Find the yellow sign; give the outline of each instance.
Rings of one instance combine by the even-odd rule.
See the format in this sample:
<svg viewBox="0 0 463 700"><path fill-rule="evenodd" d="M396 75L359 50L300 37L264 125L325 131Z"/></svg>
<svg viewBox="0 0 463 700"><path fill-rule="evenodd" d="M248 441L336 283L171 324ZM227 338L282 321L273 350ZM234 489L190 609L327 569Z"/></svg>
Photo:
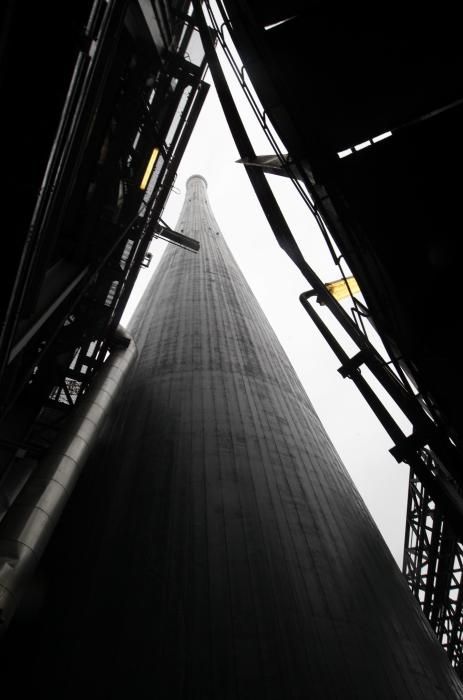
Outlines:
<svg viewBox="0 0 463 700"><path fill-rule="evenodd" d="M325 285L326 288L335 299L340 300L349 296L360 292L359 286L356 279L352 276L346 278L346 280L342 279L327 283Z"/></svg>

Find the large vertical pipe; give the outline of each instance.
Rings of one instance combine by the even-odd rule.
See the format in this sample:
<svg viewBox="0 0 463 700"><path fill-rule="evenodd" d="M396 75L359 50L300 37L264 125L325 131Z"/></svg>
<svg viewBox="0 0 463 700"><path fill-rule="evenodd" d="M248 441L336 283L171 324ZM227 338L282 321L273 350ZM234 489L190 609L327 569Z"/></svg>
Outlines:
<svg viewBox="0 0 463 700"><path fill-rule="evenodd" d="M99 453L80 492L75 497L47 563L53 602L44 608L37 664L53 659L53 672L45 682L63 697L82 697L89 687L96 698L238 699L300 699L432 700L462 697L462 687L425 621L402 576L324 430L291 365L225 243L210 208L205 179L194 175L188 182L186 200L176 229L202 242L197 256L172 245L166 252L136 314L132 328L140 354L127 394L125 409L104 454Z"/></svg>

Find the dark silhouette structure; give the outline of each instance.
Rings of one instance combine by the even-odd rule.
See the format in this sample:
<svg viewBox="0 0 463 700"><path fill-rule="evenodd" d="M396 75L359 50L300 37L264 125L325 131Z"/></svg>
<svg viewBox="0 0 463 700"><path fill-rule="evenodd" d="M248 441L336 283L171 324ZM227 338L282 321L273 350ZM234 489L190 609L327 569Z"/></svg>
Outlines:
<svg viewBox="0 0 463 700"><path fill-rule="evenodd" d="M95 697L226 698L382 698L460 698L461 687L330 442L286 356L227 247L211 211L204 178L194 175L188 182L185 203L176 229L200 242L199 254L169 246L138 308L131 330L139 350L138 362L124 392L119 419L112 422L105 445L90 462L39 570L48 589L31 635L19 634L23 662L32 663L30 676L37 689L78 698L90 687ZM53 658L54 673L40 682L37 671ZM32 661L24 650L24 636L32 639ZM21 623L12 624L10 652L14 652L13 639Z"/></svg>
<svg viewBox="0 0 463 700"><path fill-rule="evenodd" d="M1 7L0 86L3 105L4 158L9 164L3 192L5 206L10 207L7 250L1 281L0 306L0 619L4 628L13 614L20 592L41 555L70 494L127 367L123 351L131 341L117 326L141 266L149 265L148 247L153 235L189 244L165 226L160 217L176 177L176 170L209 88L202 79L206 66L199 35L188 18L188 2L139 3L135 0L72 2L65 9L35 4L25 13L19 3L7 2ZM24 55L33 56L34 78L23 75Z"/></svg>
<svg viewBox="0 0 463 700"><path fill-rule="evenodd" d="M55 7L33 6L25 15L18 3L6 3L2 9L1 60L1 96L6 108L3 116L4 156L9 165L3 193L4 200L11 209L8 254L1 280L0 307L0 482L6 509L17 489L15 473L32 471L58 435L74 406L88 389L110 350L118 345L117 326L141 266L149 264L148 247L176 177L177 168L209 87L202 80L206 64L197 32L185 19L188 2L157 3L150 11L147 3L95 0L67 4L65 19ZM35 78L25 90L22 63L25 53L33 57Z"/></svg>

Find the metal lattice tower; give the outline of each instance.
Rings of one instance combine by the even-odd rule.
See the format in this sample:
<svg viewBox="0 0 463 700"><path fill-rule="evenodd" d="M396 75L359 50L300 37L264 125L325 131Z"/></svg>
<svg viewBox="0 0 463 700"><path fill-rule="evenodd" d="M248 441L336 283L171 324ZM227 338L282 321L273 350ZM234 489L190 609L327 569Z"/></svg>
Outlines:
<svg viewBox="0 0 463 700"><path fill-rule="evenodd" d="M154 697L174 699L297 698L430 699L461 697L461 687L313 409L289 361L225 243L209 206L205 179L195 175L188 181L186 199L177 228L180 233L201 240L199 254L171 246L166 252L131 324L139 352L139 362L125 393L122 409L77 490L43 565L50 592L34 636L31 655L39 669L51 658L55 669L43 686L67 697L79 697L90 686L95 697ZM37 682L38 674L30 673L18 682Z"/></svg>
<svg viewBox="0 0 463 700"><path fill-rule="evenodd" d="M461 678L463 671L462 655L463 645L463 544L456 536L448 520L437 506L429 492L417 476L411 470L408 498L403 570L411 590L419 602L435 633ZM429 453L427 454L431 470L439 468Z"/></svg>

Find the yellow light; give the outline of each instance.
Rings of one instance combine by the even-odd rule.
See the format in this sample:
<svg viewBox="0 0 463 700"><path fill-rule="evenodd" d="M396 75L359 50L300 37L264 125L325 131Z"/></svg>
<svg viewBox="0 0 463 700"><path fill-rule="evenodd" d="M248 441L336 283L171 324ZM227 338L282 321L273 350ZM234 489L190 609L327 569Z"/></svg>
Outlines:
<svg viewBox="0 0 463 700"><path fill-rule="evenodd" d="M342 279L334 281L330 283L325 284L326 289L328 290L335 299L340 300L347 297L351 294L355 294L360 292L359 286L357 282L353 276L349 276L346 280L348 284Z"/></svg>
<svg viewBox="0 0 463 700"><path fill-rule="evenodd" d="M154 148L151 155L140 186L140 190L145 190L152 173L155 164L159 154L159 148Z"/></svg>

